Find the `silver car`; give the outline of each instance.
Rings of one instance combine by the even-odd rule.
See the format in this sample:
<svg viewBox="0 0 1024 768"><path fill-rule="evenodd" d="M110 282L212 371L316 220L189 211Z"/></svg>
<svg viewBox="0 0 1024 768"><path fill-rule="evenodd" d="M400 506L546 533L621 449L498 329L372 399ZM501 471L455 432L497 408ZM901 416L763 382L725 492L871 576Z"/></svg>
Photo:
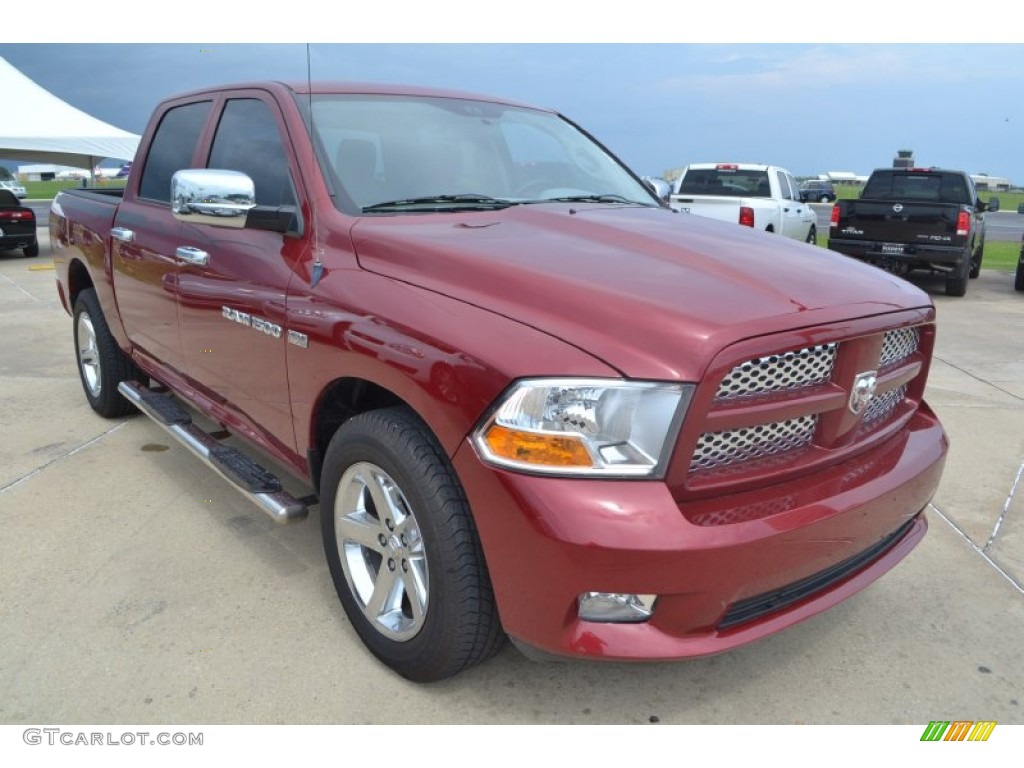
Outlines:
<svg viewBox="0 0 1024 768"><path fill-rule="evenodd" d="M5 189L10 191L19 199L25 199L27 194L25 187L13 180L0 180L0 189Z"/></svg>

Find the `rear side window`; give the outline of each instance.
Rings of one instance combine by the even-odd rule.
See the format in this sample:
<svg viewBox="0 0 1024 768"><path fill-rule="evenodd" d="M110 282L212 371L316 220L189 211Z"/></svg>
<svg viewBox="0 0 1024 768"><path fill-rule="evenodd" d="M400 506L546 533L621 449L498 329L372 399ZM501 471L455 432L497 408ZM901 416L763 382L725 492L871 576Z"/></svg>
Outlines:
<svg viewBox="0 0 1024 768"><path fill-rule="evenodd" d="M139 197L170 203L170 178L177 171L190 167L196 146L210 107L210 101L205 101L173 108L164 115L151 143L140 184Z"/></svg>
<svg viewBox="0 0 1024 768"><path fill-rule="evenodd" d="M296 204L289 172L289 166L276 120L269 107L260 99L234 99L227 102L218 126L208 164L209 168L239 171L248 175L254 182L257 204L276 207Z"/></svg>

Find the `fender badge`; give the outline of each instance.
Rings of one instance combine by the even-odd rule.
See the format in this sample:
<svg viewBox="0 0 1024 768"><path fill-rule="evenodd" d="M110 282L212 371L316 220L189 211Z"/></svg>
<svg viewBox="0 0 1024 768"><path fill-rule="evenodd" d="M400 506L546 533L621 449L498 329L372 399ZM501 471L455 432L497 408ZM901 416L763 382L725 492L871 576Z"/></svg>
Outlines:
<svg viewBox="0 0 1024 768"><path fill-rule="evenodd" d="M848 406L850 411L855 415L859 416L873 399L877 384L877 371L867 371L856 375L849 400Z"/></svg>

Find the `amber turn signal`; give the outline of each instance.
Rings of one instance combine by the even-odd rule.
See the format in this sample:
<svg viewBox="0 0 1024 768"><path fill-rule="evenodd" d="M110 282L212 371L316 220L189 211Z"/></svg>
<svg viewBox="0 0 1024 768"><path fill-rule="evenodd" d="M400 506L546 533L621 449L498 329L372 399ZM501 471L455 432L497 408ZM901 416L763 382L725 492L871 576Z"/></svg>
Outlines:
<svg viewBox="0 0 1024 768"><path fill-rule="evenodd" d="M593 459L579 438L569 435L555 435L514 430L494 423L487 431L484 438L491 453L496 457L522 463L558 467L589 467L593 465Z"/></svg>

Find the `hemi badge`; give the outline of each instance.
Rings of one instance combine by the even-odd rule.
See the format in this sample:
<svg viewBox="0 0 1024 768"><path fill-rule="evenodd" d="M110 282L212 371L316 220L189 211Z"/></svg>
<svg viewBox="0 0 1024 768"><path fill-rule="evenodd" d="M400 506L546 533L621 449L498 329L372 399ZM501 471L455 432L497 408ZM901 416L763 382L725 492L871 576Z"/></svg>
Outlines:
<svg viewBox="0 0 1024 768"><path fill-rule="evenodd" d="M308 339L307 335L290 329L287 334L287 341L292 344L304 349L308 348Z"/></svg>

